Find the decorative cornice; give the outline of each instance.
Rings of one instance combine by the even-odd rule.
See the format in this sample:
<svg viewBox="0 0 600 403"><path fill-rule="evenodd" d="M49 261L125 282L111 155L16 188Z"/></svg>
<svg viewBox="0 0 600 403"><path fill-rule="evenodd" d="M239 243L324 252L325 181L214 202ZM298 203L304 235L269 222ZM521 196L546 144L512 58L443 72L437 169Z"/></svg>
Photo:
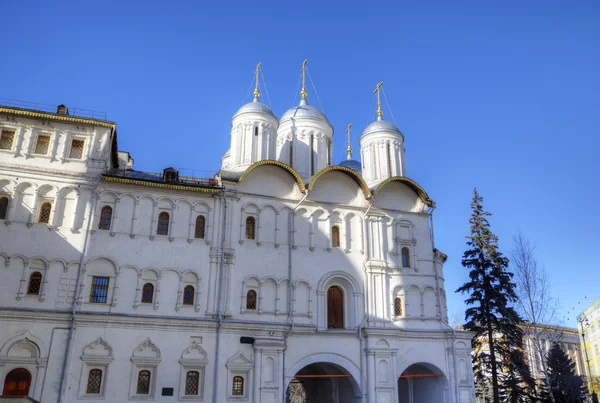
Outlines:
<svg viewBox="0 0 600 403"><path fill-rule="evenodd" d="M0 113L5 113L13 115L22 116L33 118L43 119L69 123L89 124L90 125L99 126L108 128L112 128L117 127L115 123L99 121L99 120L76 117L65 115L57 115L49 113L37 112L19 109L8 108L4 107L0 107Z"/></svg>
<svg viewBox="0 0 600 403"><path fill-rule="evenodd" d="M263 160L252 164L248 167L240 177L238 181L240 182L243 181L248 174L250 172L254 169L260 166L269 165L273 165L282 168L290 173L294 178L301 192L304 193L306 189L305 185L300 176L293 168L286 164L279 161L271 160Z"/></svg>
<svg viewBox="0 0 600 403"><path fill-rule="evenodd" d="M332 171L339 171L343 172L352 177L361 189L366 199L370 199L372 195L370 190L367 184L362 177L355 171L347 167L339 166L330 166L323 169L316 174L311 180L308 186L308 190L312 190L316 181L318 180L320 176Z"/></svg>
<svg viewBox="0 0 600 403"><path fill-rule="evenodd" d="M113 182L118 183L160 188L175 190L188 191L194 192L215 193L219 193L222 189L216 189L186 186L163 183L152 182L119 177L107 176L103 175L102 180L105 182Z"/></svg>
<svg viewBox="0 0 600 403"><path fill-rule="evenodd" d="M427 206L431 207L435 207L435 201L431 200L425 190L419 185L414 181L410 179L405 177L396 176L387 179L382 182L376 187L374 191L374 195L377 196L382 189L388 184L395 181L400 182L410 187Z"/></svg>

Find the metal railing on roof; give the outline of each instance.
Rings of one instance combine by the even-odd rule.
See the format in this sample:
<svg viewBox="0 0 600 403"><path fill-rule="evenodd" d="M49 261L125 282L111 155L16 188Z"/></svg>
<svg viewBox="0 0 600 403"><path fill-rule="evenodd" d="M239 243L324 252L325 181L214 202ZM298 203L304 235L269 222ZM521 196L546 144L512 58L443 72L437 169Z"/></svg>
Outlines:
<svg viewBox="0 0 600 403"><path fill-rule="evenodd" d="M214 177L214 173L211 171L186 169L178 169L179 174L176 180L172 180L170 181L165 178L163 173L148 172L122 169L116 169L108 171L107 175L112 176L145 181L163 183L168 183L186 186L203 187L218 187L218 181ZM184 175L182 174L189 171L191 175Z"/></svg>
<svg viewBox="0 0 600 403"><path fill-rule="evenodd" d="M42 112L55 114L59 114L58 112L59 106L65 106L63 105L56 105L10 99L0 97L0 105L2 106L23 109L38 112ZM107 121L107 113L99 111L72 107L74 108L67 107L67 113L63 114L70 116L99 120Z"/></svg>

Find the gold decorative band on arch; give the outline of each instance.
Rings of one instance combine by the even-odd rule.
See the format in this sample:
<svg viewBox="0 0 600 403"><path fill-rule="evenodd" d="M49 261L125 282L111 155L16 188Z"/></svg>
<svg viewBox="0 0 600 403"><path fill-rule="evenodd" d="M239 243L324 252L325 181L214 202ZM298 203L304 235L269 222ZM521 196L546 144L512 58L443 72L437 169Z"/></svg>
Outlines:
<svg viewBox="0 0 600 403"><path fill-rule="evenodd" d="M117 125L114 123L100 121L93 119L89 119L64 115L57 115L50 113L36 112L25 110L2 107L0 107L0 113L5 113L9 114L34 118L50 120L69 123L74 123L85 124L104 127L109 128L113 128Z"/></svg>
<svg viewBox="0 0 600 403"><path fill-rule="evenodd" d="M435 207L435 201L431 200L425 190L419 185L414 181L410 179L405 177L396 176L387 179L382 182L375 188L374 195L377 196L384 187L388 184L392 182L398 182L402 183L406 185L414 191L423 202L425 204L430 207Z"/></svg>
<svg viewBox="0 0 600 403"><path fill-rule="evenodd" d="M312 190L317 180L323 175L329 172L336 171L343 172L352 177L361 189L366 199L370 199L372 196L371 192L367 184L361 176L355 171L347 167L341 166L330 166L323 169L313 176L308 186L308 190Z"/></svg>
<svg viewBox="0 0 600 403"><path fill-rule="evenodd" d="M254 163L248 167L240 177L238 181L239 182L243 181L250 172L254 169L258 167L266 165L270 165L277 166L285 170L293 176L301 192L305 194L305 185L300 176L293 168L286 164L279 161L273 160L263 160Z"/></svg>

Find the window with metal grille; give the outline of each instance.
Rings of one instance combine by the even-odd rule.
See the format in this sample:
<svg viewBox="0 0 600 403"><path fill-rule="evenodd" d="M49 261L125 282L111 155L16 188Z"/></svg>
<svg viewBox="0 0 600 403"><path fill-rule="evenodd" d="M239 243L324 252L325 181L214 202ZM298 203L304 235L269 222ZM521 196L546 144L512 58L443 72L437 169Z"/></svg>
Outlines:
<svg viewBox="0 0 600 403"><path fill-rule="evenodd" d="M188 371L186 374L185 395L198 395L199 393L199 376L200 376L199 372L195 371Z"/></svg>
<svg viewBox="0 0 600 403"><path fill-rule="evenodd" d="M195 291L193 286L189 285L188 285L184 288L183 297L183 305L193 305L194 303L194 293Z"/></svg>
<svg viewBox="0 0 600 403"><path fill-rule="evenodd" d="M90 296L90 303L107 303L107 298L109 283L109 277L97 277L93 276L92 281Z"/></svg>
<svg viewBox="0 0 600 403"><path fill-rule="evenodd" d="M0 137L0 149L7 150L12 150L13 142L15 134L15 131L7 130L2 130Z"/></svg>
<svg viewBox="0 0 600 403"><path fill-rule="evenodd" d="M38 222L40 223L44 223L48 224L51 212L51 207L52 207L50 202L44 202L41 206L39 214Z"/></svg>
<svg viewBox="0 0 600 403"><path fill-rule="evenodd" d="M112 207L108 206L104 206L101 210L99 223L99 227L97 227L101 230L110 230L112 215L112 211L113 213Z"/></svg>
<svg viewBox="0 0 600 403"><path fill-rule="evenodd" d="M337 286L333 286L328 289L327 296L327 312L328 328L344 328L344 301L343 292L341 288Z"/></svg>
<svg viewBox="0 0 600 403"><path fill-rule="evenodd" d="M235 396L243 396L244 394L244 378L240 376L235 376L233 377L232 390L232 395Z"/></svg>
<svg viewBox="0 0 600 403"><path fill-rule="evenodd" d="M247 217L246 220L246 239L253 240L255 239L255 218L253 217Z"/></svg>
<svg viewBox="0 0 600 403"><path fill-rule="evenodd" d="M402 307L402 303L401 298L395 298L394 303L394 315L400 317L398 316L403 316Z"/></svg>
<svg viewBox="0 0 600 403"><path fill-rule="evenodd" d="M154 286L150 283L147 283L143 286L141 303L152 303L153 301Z"/></svg>
<svg viewBox="0 0 600 403"><path fill-rule="evenodd" d="M7 212L8 208L8 198L6 197L1 197L0 200L0 219L6 219Z"/></svg>
<svg viewBox="0 0 600 403"><path fill-rule="evenodd" d="M38 135L37 137L36 144L34 152L34 154L46 155L48 152L50 141L50 136L46 135Z"/></svg>
<svg viewBox="0 0 600 403"><path fill-rule="evenodd" d="M137 387L136 390L136 394L144 395L149 394L150 390L150 385L151 375L150 371L144 370L139 372L138 377Z"/></svg>
<svg viewBox="0 0 600 403"><path fill-rule="evenodd" d="M89 373L87 386L86 393L89 394L100 394L101 392L102 371L99 369L92 369Z"/></svg>
<svg viewBox="0 0 600 403"><path fill-rule="evenodd" d="M159 215L158 219L157 230L157 235L168 235L169 225L169 213L165 212L161 212Z"/></svg>
<svg viewBox="0 0 600 403"><path fill-rule="evenodd" d="M332 247L340 247L340 230L338 226L336 225L335 224L332 228Z"/></svg>
<svg viewBox="0 0 600 403"><path fill-rule="evenodd" d="M71 147L70 151L69 158L74 159L82 159L83 155L84 145L84 140L74 139L73 139L71 143Z"/></svg>
<svg viewBox="0 0 600 403"><path fill-rule="evenodd" d="M205 217L201 215L200 215L196 218L195 233L195 238L199 238L201 239L205 238Z"/></svg>
<svg viewBox="0 0 600 403"><path fill-rule="evenodd" d="M257 304L257 294L255 290L250 290L247 292L246 301L246 309L251 310L256 310Z"/></svg>
<svg viewBox="0 0 600 403"><path fill-rule="evenodd" d="M409 248L405 247L401 249L402 261L402 266L405 267L410 267L410 253Z"/></svg>
<svg viewBox="0 0 600 403"><path fill-rule="evenodd" d="M39 272L35 272L30 275L27 294L30 295L39 295L41 287L42 281L42 274Z"/></svg>

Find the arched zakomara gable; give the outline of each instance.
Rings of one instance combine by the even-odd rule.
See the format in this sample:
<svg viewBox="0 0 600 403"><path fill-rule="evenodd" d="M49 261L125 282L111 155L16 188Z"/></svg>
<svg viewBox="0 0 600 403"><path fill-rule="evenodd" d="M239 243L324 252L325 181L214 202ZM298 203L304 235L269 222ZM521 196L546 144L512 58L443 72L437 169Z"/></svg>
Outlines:
<svg viewBox="0 0 600 403"><path fill-rule="evenodd" d="M273 160L263 160L250 165L242 174L237 181L238 183L238 189L244 192L291 199L300 199L302 194L306 191L305 185L299 174L293 168L282 162Z"/></svg>
<svg viewBox="0 0 600 403"><path fill-rule="evenodd" d="M426 210L431 207L435 207L435 202L430 198L425 190L414 181L408 178L396 176L387 179L383 181L375 188L373 193L375 197L377 205L382 208L387 209L421 212ZM421 203L419 206L419 200Z"/></svg>
<svg viewBox="0 0 600 403"><path fill-rule="evenodd" d="M312 192L309 197L310 199L320 201L353 204L361 205L371 198L371 192L367 184L361 176L355 171L349 168L341 166L329 166L316 173L312 178L307 189ZM328 177L334 180L328 184Z"/></svg>

